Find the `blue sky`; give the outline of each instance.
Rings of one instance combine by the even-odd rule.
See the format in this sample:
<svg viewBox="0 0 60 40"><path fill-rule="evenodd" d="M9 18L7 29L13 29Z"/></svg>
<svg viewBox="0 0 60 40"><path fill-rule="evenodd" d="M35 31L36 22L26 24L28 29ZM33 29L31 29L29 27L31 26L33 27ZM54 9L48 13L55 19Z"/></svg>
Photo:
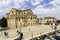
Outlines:
<svg viewBox="0 0 60 40"><path fill-rule="evenodd" d="M34 13L35 14L39 17L52 16L60 19L60 0L0 0L0 18L6 15L6 13L8 13L9 12L11 8L15 8L21 10L28 9L32 9L32 10Z"/></svg>

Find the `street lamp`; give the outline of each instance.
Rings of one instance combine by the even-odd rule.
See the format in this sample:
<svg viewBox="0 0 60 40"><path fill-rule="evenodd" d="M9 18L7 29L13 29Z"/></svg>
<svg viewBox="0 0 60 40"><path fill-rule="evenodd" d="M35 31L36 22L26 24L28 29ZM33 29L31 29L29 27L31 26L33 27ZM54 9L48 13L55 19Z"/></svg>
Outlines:
<svg viewBox="0 0 60 40"><path fill-rule="evenodd" d="M17 19L16 17L15 21L16 29L17 27Z"/></svg>
<svg viewBox="0 0 60 40"><path fill-rule="evenodd" d="M32 39L33 40L33 32L31 35Z"/></svg>
<svg viewBox="0 0 60 40"><path fill-rule="evenodd" d="M19 24L21 24L20 29L20 33L21 31L22 23Z"/></svg>

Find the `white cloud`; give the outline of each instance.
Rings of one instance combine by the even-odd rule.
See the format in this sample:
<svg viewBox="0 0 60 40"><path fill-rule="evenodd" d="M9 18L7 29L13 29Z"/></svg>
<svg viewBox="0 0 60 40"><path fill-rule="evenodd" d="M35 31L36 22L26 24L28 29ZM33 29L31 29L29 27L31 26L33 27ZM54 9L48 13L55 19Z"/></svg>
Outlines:
<svg viewBox="0 0 60 40"><path fill-rule="evenodd" d="M56 7L58 7L60 3L60 0L55 0L49 3L52 4Z"/></svg>
<svg viewBox="0 0 60 40"><path fill-rule="evenodd" d="M39 3L42 1L44 0L35 0L30 2L34 5L40 4Z"/></svg>
<svg viewBox="0 0 60 40"><path fill-rule="evenodd" d="M3 7L9 5L10 1L6 0L2 0L4 1L0 1L0 7Z"/></svg>
<svg viewBox="0 0 60 40"><path fill-rule="evenodd" d="M36 7L35 10L33 10L35 14L39 15L39 14L52 14L52 13L54 14L57 13L57 14L60 13L60 6L57 5L58 2L60 4L60 0L55 0L50 2L50 4L53 4L54 6L53 8L50 9L43 8L44 5L42 6L42 5L40 5ZM38 13L38 14L37 13Z"/></svg>
<svg viewBox="0 0 60 40"><path fill-rule="evenodd" d="M10 12L8 11L12 8L17 8L17 9L21 7L21 3L25 2L23 1L25 0L0 0L0 17L4 16L7 12ZM13 5L13 3L14 3L14 4ZM14 6L11 6L12 5Z"/></svg>
<svg viewBox="0 0 60 40"><path fill-rule="evenodd" d="M15 3L20 3L24 2L24 0L11 0Z"/></svg>
<svg viewBox="0 0 60 40"><path fill-rule="evenodd" d="M42 7L44 6L38 6L38 8L37 6L35 10L33 10L34 14L38 15L38 17L50 16L55 17L58 19L60 19L60 7L50 9L46 9Z"/></svg>
<svg viewBox="0 0 60 40"><path fill-rule="evenodd" d="M25 0L28 1L30 0Z"/></svg>
<svg viewBox="0 0 60 40"><path fill-rule="evenodd" d="M59 13L60 11L60 7L50 9L46 9L42 7L44 6L39 6L35 8L34 13L37 14L37 13L40 14L48 14L55 13Z"/></svg>
<svg viewBox="0 0 60 40"><path fill-rule="evenodd" d="M16 9L20 8L21 8L21 7L24 3L24 1L30 1L28 0L3 0L1 1L0 2L0 16L3 15L5 15L8 11L9 13L10 8L18 8ZM55 0L50 2L49 3L49 4L53 4L55 6L51 9L46 9L42 7L46 4L42 5L37 6L34 10L33 10L36 15L43 14L54 14L58 13L56 14L60 13L60 6L57 5L60 4L60 0ZM32 5L37 5L38 4L42 1L44 0L33 0L35 1L31 0ZM11 6L11 2L13 5L13 6ZM13 3L14 3L15 4L13 4ZM5 7L7 8L4 8ZM2 14L1 15L1 13L2 13Z"/></svg>
<svg viewBox="0 0 60 40"><path fill-rule="evenodd" d="M0 1L0 7L8 7L6 6L13 7L17 7L17 8L21 6L19 5L25 1L23 0L4 0ZM10 6L13 5L14 2L14 6ZM11 4L11 3L12 3L13 4Z"/></svg>

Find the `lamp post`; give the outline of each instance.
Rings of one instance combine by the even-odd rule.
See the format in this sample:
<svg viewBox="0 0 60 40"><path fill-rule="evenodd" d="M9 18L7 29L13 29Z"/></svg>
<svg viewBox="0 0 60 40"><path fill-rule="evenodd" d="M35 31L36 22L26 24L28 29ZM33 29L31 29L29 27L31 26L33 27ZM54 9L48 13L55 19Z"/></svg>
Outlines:
<svg viewBox="0 0 60 40"><path fill-rule="evenodd" d="M21 35L21 26L20 27L20 31L19 36L20 34L19 39L20 40L22 40ZM22 23L20 23L21 24L22 26Z"/></svg>
<svg viewBox="0 0 60 40"><path fill-rule="evenodd" d="M20 27L20 33L21 31L21 25Z"/></svg>
<svg viewBox="0 0 60 40"><path fill-rule="evenodd" d="M16 17L15 21L16 29L17 27L17 19Z"/></svg>
<svg viewBox="0 0 60 40"><path fill-rule="evenodd" d="M40 40L43 40L42 35L41 37L42 33L41 31L40 36Z"/></svg>
<svg viewBox="0 0 60 40"><path fill-rule="evenodd" d="M53 28L55 32L56 35L57 25L57 24L53 23Z"/></svg>
<svg viewBox="0 0 60 40"><path fill-rule="evenodd" d="M33 32L31 35L32 39L33 40Z"/></svg>

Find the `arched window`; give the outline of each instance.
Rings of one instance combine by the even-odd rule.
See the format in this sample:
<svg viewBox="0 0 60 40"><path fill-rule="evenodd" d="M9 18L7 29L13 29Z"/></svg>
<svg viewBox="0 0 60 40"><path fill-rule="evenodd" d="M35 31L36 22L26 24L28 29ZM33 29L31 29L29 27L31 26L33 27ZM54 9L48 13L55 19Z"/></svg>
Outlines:
<svg viewBox="0 0 60 40"><path fill-rule="evenodd" d="M23 15L25 15L25 12L23 12Z"/></svg>
<svg viewBox="0 0 60 40"><path fill-rule="evenodd" d="M31 19L32 21L32 17L31 15Z"/></svg>
<svg viewBox="0 0 60 40"><path fill-rule="evenodd" d="M47 23L49 22L48 20Z"/></svg>
<svg viewBox="0 0 60 40"><path fill-rule="evenodd" d="M22 15L24 15L24 12L22 12Z"/></svg>
<svg viewBox="0 0 60 40"><path fill-rule="evenodd" d="M54 22L54 21L53 20L53 22Z"/></svg>
<svg viewBox="0 0 60 40"><path fill-rule="evenodd" d="M29 16L28 18L30 18Z"/></svg>
<svg viewBox="0 0 60 40"><path fill-rule="evenodd" d="M13 10L12 13L14 13Z"/></svg>

